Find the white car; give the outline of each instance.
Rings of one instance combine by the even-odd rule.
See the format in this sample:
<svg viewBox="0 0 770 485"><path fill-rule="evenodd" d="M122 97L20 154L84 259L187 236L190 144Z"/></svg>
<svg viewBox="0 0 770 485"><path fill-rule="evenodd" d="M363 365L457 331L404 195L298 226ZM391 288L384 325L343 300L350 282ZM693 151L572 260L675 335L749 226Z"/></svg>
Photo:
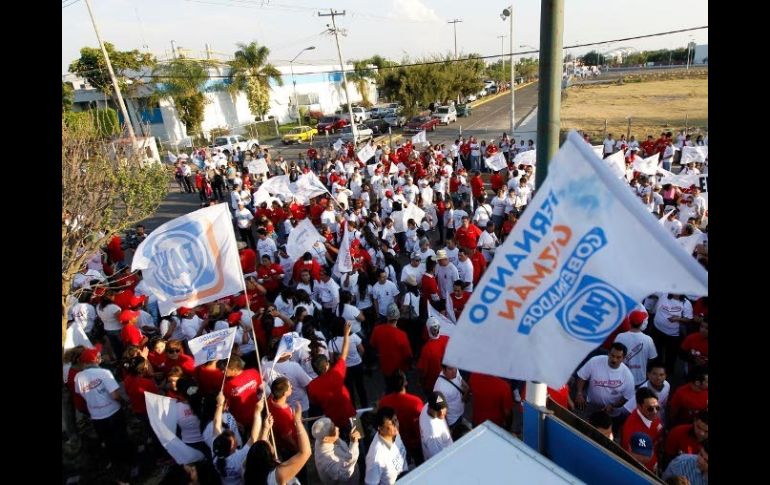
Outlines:
<svg viewBox="0 0 770 485"><path fill-rule="evenodd" d="M433 119L438 119L441 124L447 125L450 123L457 121L457 113L455 107L452 105L448 106L438 106L432 115Z"/></svg>
<svg viewBox="0 0 770 485"><path fill-rule="evenodd" d="M476 101L477 99L477 97L474 93L470 94L466 97L465 96L465 101L468 102Z"/></svg>
<svg viewBox="0 0 770 485"><path fill-rule="evenodd" d="M352 109L352 114L355 122L360 123L371 118L370 113L363 107L354 106ZM340 112L339 116L346 119L350 119L350 114L345 110Z"/></svg>
<svg viewBox="0 0 770 485"><path fill-rule="evenodd" d="M346 143L352 140L357 144L363 141L367 141L373 139L373 130L362 124L357 124L357 135L354 141L354 139L351 126L347 126L342 129L339 139Z"/></svg>
<svg viewBox="0 0 770 485"><path fill-rule="evenodd" d="M477 94L478 97L483 97L487 95L488 93L486 89L481 89Z"/></svg>
<svg viewBox="0 0 770 485"><path fill-rule="evenodd" d="M256 139L248 139L241 135L228 135L224 136L216 137L211 148L218 148L224 155L228 156L234 152L237 146L243 152L247 150L255 151L259 145L259 141Z"/></svg>

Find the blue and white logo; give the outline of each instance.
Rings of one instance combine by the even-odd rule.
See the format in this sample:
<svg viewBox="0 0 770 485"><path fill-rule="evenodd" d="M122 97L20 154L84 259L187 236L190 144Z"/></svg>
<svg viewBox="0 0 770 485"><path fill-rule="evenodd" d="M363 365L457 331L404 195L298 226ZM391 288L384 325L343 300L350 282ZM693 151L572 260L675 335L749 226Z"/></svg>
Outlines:
<svg viewBox="0 0 770 485"><path fill-rule="evenodd" d="M582 277L573 295L556 313L557 318L566 332L575 338L583 341L600 344L613 331L628 313L636 304L634 300L609 284L597 278L587 275Z"/></svg>

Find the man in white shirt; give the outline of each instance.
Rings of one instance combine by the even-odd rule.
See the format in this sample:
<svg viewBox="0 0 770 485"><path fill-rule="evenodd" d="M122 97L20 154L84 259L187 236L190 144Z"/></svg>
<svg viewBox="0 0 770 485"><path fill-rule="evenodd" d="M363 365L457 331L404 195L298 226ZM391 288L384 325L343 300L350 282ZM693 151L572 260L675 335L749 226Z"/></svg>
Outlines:
<svg viewBox="0 0 770 485"><path fill-rule="evenodd" d="M651 389L656 393L661 410L659 415L661 420L665 423L665 413L671 388L670 384L666 379L667 375L664 366L660 363L656 361L650 361L647 366L647 378L639 387L646 387ZM630 399L625 405L625 410L630 414L636 407L636 399Z"/></svg>
<svg viewBox="0 0 770 485"><path fill-rule="evenodd" d="M240 192L240 188L239 186L235 186L233 190L231 192L231 207L233 211L237 211L238 209L238 204L243 201L242 200ZM246 205L244 202L244 206Z"/></svg>
<svg viewBox="0 0 770 485"><path fill-rule="evenodd" d="M387 310L390 304L394 302L399 293L398 287L388 279L388 272L384 270L380 270L378 274L378 282L372 286L372 294L374 306L378 316L382 319L386 319Z"/></svg>
<svg viewBox="0 0 770 485"><path fill-rule="evenodd" d="M237 200L237 208L234 212L234 216L239 232L242 241L252 248L255 247L255 241L252 230L252 226L254 217L250 210L245 208L245 203L241 200Z"/></svg>
<svg viewBox="0 0 770 485"><path fill-rule="evenodd" d="M422 449L425 461L429 459L445 448L449 447L453 442L446 419L448 408L445 396L440 392L434 391L429 398L428 402L424 406L419 417L419 424Z"/></svg>
<svg viewBox="0 0 770 485"><path fill-rule="evenodd" d="M413 179L410 175L406 179L406 183L403 187L403 195L407 202L411 204L415 202L418 191L418 187L413 184Z"/></svg>
<svg viewBox="0 0 770 485"><path fill-rule="evenodd" d="M606 158L610 155L614 153L615 141L612 137L612 133L609 133L603 142L603 150L604 158Z"/></svg>
<svg viewBox="0 0 770 485"><path fill-rule="evenodd" d="M437 261L437 265L435 271L435 276L439 291L440 297L445 300L453 290L453 282L459 278L458 269L450 262L446 250L439 250L436 257Z"/></svg>
<svg viewBox="0 0 770 485"><path fill-rule="evenodd" d="M400 282L403 283L411 276L417 281L419 286L423 275L425 271L424 267L421 263L422 261L419 252L415 251L412 255L410 264L403 267L401 274Z"/></svg>
<svg viewBox="0 0 770 485"><path fill-rule="evenodd" d="M457 266L458 278L455 279L460 279L468 285L465 291L472 292L473 290L473 279L474 271L473 264L465 249L460 248L458 252L458 264ZM452 282L453 285L454 280Z"/></svg>
<svg viewBox="0 0 770 485"><path fill-rule="evenodd" d="M331 312L336 308L340 300L339 293L340 287L330 276L329 271L322 267L320 273L320 280L316 287L317 287L318 297L323 308Z"/></svg>
<svg viewBox="0 0 770 485"><path fill-rule="evenodd" d="M459 260L458 261L459 248L457 248L456 240L453 238L449 238L446 243L446 247L443 248L448 258L449 262L457 267Z"/></svg>
<svg viewBox="0 0 770 485"><path fill-rule="evenodd" d="M619 417L626 402L634 396L634 376L623 362L628 352L626 346L617 342L612 344L608 356L599 355L589 359L577 373L577 378L575 405L580 410L585 410L587 416L595 411L603 409L614 418ZM583 393L587 382L590 382L587 396Z"/></svg>
<svg viewBox="0 0 770 485"><path fill-rule="evenodd" d="M662 168L667 171L671 171L673 156L676 150L671 139L669 139L663 153L661 161Z"/></svg>
<svg viewBox="0 0 770 485"><path fill-rule="evenodd" d="M259 240L256 245L259 260L261 260L263 256L268 256L272 263L276 261L277 246L274 240L267 236L266 229L261 227L257 231L257 236Z"/></svg>
<svg viewBox="0 0 770 485"><path fill-rule="evenodd" d="M447 411L446 420L449 427L453 428L462 421L465 409L465 398L468 393L469 388L468 384L464 381L456 368L442 364L442 370L434 386L434 391L438 391L442 393L447 403Z"/></svg>
<svg viewBox="0 0 770 485"><path fill-rule="evenodd" d="M668 216L666 220L663 224L664 228L669 232L676 238L681 234L683 225L677 218L677 210L673 210Z"/></svg>
<svg viewBox="0 0 770 485"><path fill-rule="evenodd" d="M359 484L359 473L357 463L359 456L359 441L361 437L358 431L354 429L350 434L350 444L346 443L339 438L339 430L328 417L322 417L313 424L312 431L315 441L314 450L315 448L314 458L319 478L323 484Z"/></svg>
<svg viewBox="0 0 770 485"><path fill-rule="evenodd" d="M486 224L486 230L482 232L482 233L478 240L478 246L481 250L483 255L488 263L491 263L492 259L494 256L496 247L500 243L495 232L495 224L491 221Z"/></svg>
<svg viewBox="0 0 770 485"><path fill-rule="evenodd" d="M366 458L366 466L365 485L394 485L399 475L406 471L408 467L405 447L400 437L398 429L398 421L395 410L389 407L382 407L377 411L376 422L378 432L371 443Z"/></svg>
<svg viewBox="0 0 770 485"><path fill-rule="evenodd" d="M205 322L199 318L191 308L181 307L177 309L177 311L180 320L179 325L184 336L184 340L188 341L200 335L202 331Z"/></svg>
<svg viewBox="0 0 770 485"><path fill-rule="evenodd" d="M668 374L673 374L676 360L681 342L680 325L691 322L693 318L692 303L681 295L660 293L655 309L654 325L652 331L652 337L660 354L660 358L664 363Z"/></svg>
<svg viewBox="0 0 770 485"><path fill-rule="evenodd" d="M655 346L651 337L642 332L642 327L645 327L648 317L647 312L636 310L631 312L628 316L629 323L631 327L630 331L621 333L616 336L615 341L624 344L628 350L626 357L624 362L634 376L634 382L635 386L641 385L646 379L647 363L658 356Z"/></svg>

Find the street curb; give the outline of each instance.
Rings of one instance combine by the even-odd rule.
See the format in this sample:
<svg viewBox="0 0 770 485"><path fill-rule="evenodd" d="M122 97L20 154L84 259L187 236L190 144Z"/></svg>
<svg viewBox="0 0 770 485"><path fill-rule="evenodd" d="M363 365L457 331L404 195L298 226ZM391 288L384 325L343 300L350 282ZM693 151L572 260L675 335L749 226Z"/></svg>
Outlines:
<svg viewBox="0 0 770 485"><path fill-rule="evenodd" d="M505 92L494 94L496 95L486 96L480 100L475 101L471 103L471 108L475 108L488 102L490 102L503 96L510 94L506 90ZM515 90L519 90L529 85L533 84L538 81L534 81L517 86Z"/></svg>

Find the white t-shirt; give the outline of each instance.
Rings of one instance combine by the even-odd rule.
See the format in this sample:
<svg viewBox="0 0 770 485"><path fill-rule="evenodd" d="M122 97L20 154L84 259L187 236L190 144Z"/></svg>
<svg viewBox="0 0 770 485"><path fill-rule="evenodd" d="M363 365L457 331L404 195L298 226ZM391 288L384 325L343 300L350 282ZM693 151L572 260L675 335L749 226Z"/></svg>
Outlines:
<svg viewBox="0 0 770 485"><path fill-rule="evenodd" d="M87 333L93 329L94 322L97 315L95 308L90 303L76 303L69 309L69 318L73 320L75 324L77 324Z"/></svg>
<svg viewBox="0 0 770 485"><path fill-rule="evenodd" d="M293 316L295 308L294 302L291 300L288 301L284 300L283 296L279 294L275 299L274 303L278 311L290 317Z"/></svg>
<svg viewBox="0 0 770 485"><path fill-rule="evenodd" d="M224 474L221 473L217 464L218 459L216 457L213 459L215 468L220 475L221 481L221 485L242 485L243 481L244 463L251 445L246 444L241 448L237 450L226 458L224 470Z"/></svg>
<svg viewBox="0 0 770 485"><path fill-rule="evenodd" d="M237 443L237 447L240 447L244 444L235 418L228 412L224 411L222 415L222 426L223 430L228 429L233 431ZM213 451L213 444L214 440L213 433L213 419L207 425L203 431L202 435L207 446Z"/></svg>
<svg viewBox="0 0 770 485"><path fill-rule="evenodd" d="M613 153L613 152L615 145L615 140L613 140L609 138L608 138L603 141L603 152L604 154Z"/></svg>
<svg viewBox="0 0 770 485"><path fill-rule="evenodd" d="M399 435L397 435L393 443L384 439L377 433L371 444L365 460L366 468L365 485L394 485L399 474L407 470L408 466L407 461L406 449Z"/></svg>
<svg viewBox="0 0 770 485"><path fill-rule="evenodd" d="M438 264L435 269L435 277L439 289L439 293L442 298L446 299L448 294L452 292L454 281L460 279L459 270L455 265L450 262L445 266Z"/></svg>
<svg viewBox="0 0 770 485"><path fill-rule="evenodd" d="M275 242L271 237L266 237L266 238L258 240L256 245L260 263L263 255L270 256L271 262L274 261L274 256L277 251L277 247Z"/></svg>
<svg viewBox="0 0 770 485"><path fill-rule="evenodd" d="M498 216L503 216L505 211L506 201L506 197L499 197L495 196L491 201L492 208L492 214Z"/></svg>
<svg viewBox="0 0 770 485"><path fill-rule="evenodd" d="M630 331L618 334L615 339L615 342L624 344L627 349L627 354L624 362L631 372L634 377L635 386L643 383L646 379L646 368L649 361L657 357L657 350L651 337L641 332L634 332Z"/></svg>
<svg viewBox="0 0 770 485"><path fill-rule="evenodd" d="M358 308L352 305L348 304L344 304L344 306L341 317L352 324L351 334L355 334L361 332L361 327L360 323L356 318L362 313ZM339 315L339 305L336 306L338 307L334 309L334 314L335 316Z"/></svg>
<svg viewBox="0 0 770 485"><path fill-rule="evenodd" d="M490 219L493 212L492 207L488 204L483 204L478 206L474 214L473 219L477 226L482 228L486 226Z"/></svg>
<svg viewBox="0 0 770 485"><path fill-rule="evenodd" d="M587 381L589 386L586 400L590 403L602 406L616 403L621 396L629 399L633 398L635 390L634 381L634 376L625 364L621 363L617 369L610 368L607 355L599 355L590 359L577 373L578 377ZM620 409L614 409L611 415L616 416L620 413Z"/></svg>
<svg viewBox="0 0 770 485"><path fill-rule="evenodd" d="M122 324L118 320L116 315L115 317L116 312L120 312L121 308L117 305L113 303L109 303L104 307L96 310L99 317L103 322L105 331L118 331L122 330Z"/></svg>
<svg viewBox="0 0 770 485"><path fill-rule="evenodd" d="M421 285L421 280L423 275L425 271L424 266L421 264L416 267L412 266L411 263L402 268L400 282L405 283L410 275L414 277L416 282L418 286Z"/></svg>
<svg viewBox="0 0 770 485"><path fill-rule="evenodd" d="M255 218L248 209L244 208L235 211L234 216L236 220L239 229L245 229L249 228L251 221Z"/></svg>
<svg viewBox="0 0 770 485"><path fill-rule="evenodd" d="M164 337L168 331L172 322L177 322L174 330L168 340L184 340L185 336L181 325L178 317L171 316L161 320L159 325L160 335Z"/></svg>
<svg viewBox="0 0 770 485"><path fill-rule="evenodd" d="M178 401L175 403L177 416L177 424L180 429L182 441L186 443L196 443L204 441L200 428L200 420L193 412L189 404Z"/></svg>
<svg viewBox="0 0 770 485"><path fill-rule="evenodd" d="M449 425L453 425L463 416L465 408L461 393L458 388L462 389L463 380L459 372L458 372L455 378L451 380L451 384L443 375L443 373L439 375L434 386L433 391L439 391L443 393L447 401L448 408L447 412L446 421Z"/></svg>
<svg viewBox="0 0 770 485"><path fill-rule="evenodd" d="M389 305L394 302L396 296L400 293L396 285L388 279L383 285L379 281L373 285L372 295L378 306L380 315L385 316Z"/></svg>
<svg viewBox="0 0 770 485"><path fill-rule="evenodd" d="M678 219L670 220L667 218L663 225L666 230L668 230L675 238L681 234L683 225Z"/></svg>
<svg viewBox="0 0 770 485"><path fill-rule="evenodd" d="M346 360L346 365L348 368L362 364L362 358L358 351L357 346L361 344L363 340L356 334L351 332L349 339L350 339L349 350ZM328 348L330 352L339 353L341 352L344 338L340 336L332 339L328 342Z"/></svg>
<svg viewBox="0 0 770 485"><path fill-rule="evenodd" d="M423 407L419 417L419 425L421 440L422 451L426 460L439 453L439 452L453 443L446 419L433 418L428 413L428 404L426 403Z"/></svg>
<svg viewBox="0 0 770 485"><path fill-rule="evenodd" d="M111 393L119 389L119 385L110 371L106 369L92 367L80 371L75 377L75 392L79 394L85 399L90 416L92 420L104 419L110 417L121 409L120 403L112 398Z"/></svg>
<svg viewBox="0 0 770 485"><path fill-rule="evenodd" d="M469 292L473 291L473 264L470 258L467 258L464 262L458 260L457 270L459 278L468 284L467 288L464 290Z"/></svg>
<svg viewBox="0 0 770 485"><path fill-rule="evenodd" d="M455 247L454 249L450 249L447 247L444 248L444 250L447 254L448 259L451 263L457 267L459 261L458 256L459 252L459 248Z"/></svg>
<svg viewBox="0 0 770 485"><path fill-rule="evenodd" d="M189 340L195 338L201 326L202 321L197 315L193 315L192 318L182 318L179 326L181 327L184 336L184 340Z"/></svg>
<svg viewBox="0 0 770 485"><path fill-rule="evenodd" d="M693 319L693 312L691 303L686 299L682 301L675 299L669 299L667 294L660 294L655 310L654 324L656 328L665 334L671 336L679 336L680 322L670 322L668 317L679 317Z"/></svg>

